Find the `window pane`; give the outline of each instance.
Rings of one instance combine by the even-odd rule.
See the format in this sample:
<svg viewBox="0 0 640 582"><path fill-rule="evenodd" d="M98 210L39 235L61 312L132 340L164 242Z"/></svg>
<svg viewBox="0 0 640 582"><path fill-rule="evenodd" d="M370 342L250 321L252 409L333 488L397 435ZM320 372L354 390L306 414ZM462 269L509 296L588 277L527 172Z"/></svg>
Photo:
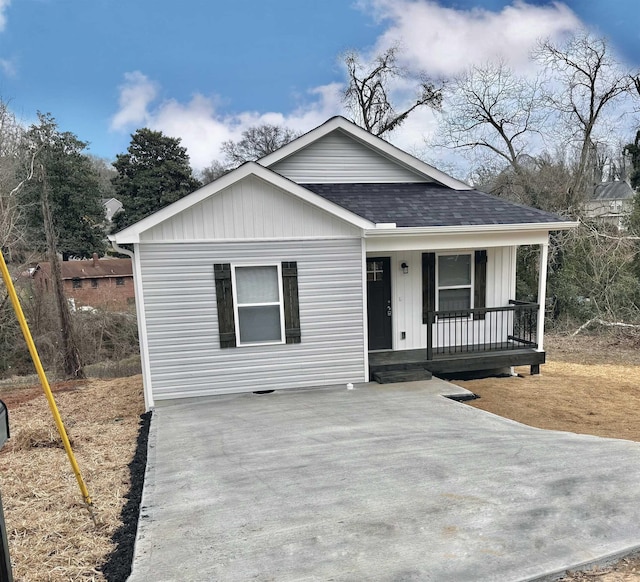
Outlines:
<svg viewBox="0 0 640 582"><path fill-rule="evenodd" d="M279 302L278 272L275 266L267 267L237 267L236 272L237 298L239 304L275 302Z"/></svg>
<svg viewBox="0 0 640 582"><path fill-rule="evenodd" d="M439 303L438 310L454 310L469 309L471 304L470 302L471 290L467 288L468 289L459 289L439 290Z"/></svg>
<svg viewBox="0 0 640 582"><path fill-rule="evenodd" d="M384 265L382 261L367 261L367 281L382 281L384 273Z"/></svg>
<svg viewBox="0 0 640 582"><path fill-rule="evenodd" d="M449 286L466 285L471 285L471 259L470 255L452 255L450 256L440 256L438 259L438 265L439 287Z"/></svg>
<svg viewBox="0 0 640 582"><path fill-rule="evenodd" d="M277 306L245 307L238 307L240 340L241 343L247 343L273 341L281 341L280 312L280 308Z"/></svg>

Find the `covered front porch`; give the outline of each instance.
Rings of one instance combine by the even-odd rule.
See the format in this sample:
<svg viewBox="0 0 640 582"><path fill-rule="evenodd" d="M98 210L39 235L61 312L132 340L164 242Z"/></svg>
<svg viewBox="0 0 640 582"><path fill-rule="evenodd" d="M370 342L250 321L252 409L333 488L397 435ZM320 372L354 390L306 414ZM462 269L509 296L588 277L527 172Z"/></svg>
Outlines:
<svg viewBox="0 0 640 582"><path fill-rule="evenodd" d="M371 237L366 244L368 347L367 354L369 378L383 383L426 379L431 374L446 374L499 369L527 365L535 375L545 361L544 344L544 314L548 245L548 229L496 227L496 231L484 228L479 232L448 232L433 236L399 237L393 238ZM523 245L538 247L537 268L537 292L534 299L527 301L516 300L517 278L517 248Z"/></svg>
<svg viewBox="0 0 640 582"><path fill-rule="evenodd" d="M539 366L545 362L545 352L539 348L537 331L540 306L535 303L510 300L508 306L459 310L428 311L427 316L427 348L395 351L389 349L369 352L369 366L370 378L381 383L426 379L432 374L446 374L498 369L526 365L530 366L531 374L539 374Z"/></svg>

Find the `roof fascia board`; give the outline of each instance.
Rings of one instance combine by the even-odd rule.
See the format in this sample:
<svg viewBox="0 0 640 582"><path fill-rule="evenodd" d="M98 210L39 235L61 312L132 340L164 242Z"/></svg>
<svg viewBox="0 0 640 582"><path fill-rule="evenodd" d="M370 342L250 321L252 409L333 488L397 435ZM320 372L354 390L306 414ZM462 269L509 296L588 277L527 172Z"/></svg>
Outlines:
<svg viewBox="0 0 640 582"><path fill-rule="evenodd" d="M290 180L254 162L247 162L238 168L166 207L115 234L109 235L109 239L120 244L140 243L140 234L171 218L221 191L239 181L249 176L254 176L301 199L306 202L319 208L334 216L362 229L373 228L373 223L310 191Z"/></svg>
<svg viewBox="0 0 640 582"><path fill-rule="evenodd" d="M567 230L579 226L579 222L567 221L561 222L530 223L510 224L471 225L451 226L390 228L392 229L381 228L366 229L364 233L365 238L392 236L416 236L434 234L462 234L487 233L530 231L548 231Z"/></svg>
<svg viewBox="0 0 640 582"><path fill-rule="evenodd" d="M548 243L549 235L547 231L530 231L493 232L457 234L445 234L443 233L417 236L396 236L368 238L364 240L367 253L386 253L396 251L419 251L424 252L433 251L437 252L459 250L502 247L509 247L525 245L535 245Z"/></svg>
<svg viewBox="0 0 640 582"><path fill-rule="evenodd" d="M399 164L455 190L467 190L472 189L469 185L448 175L441 171L407 153L381 138L373 135L362 128L342 117L338 116L332 118L320 126L296 139L274 152L260 159L259 164L269 167L288 157L324 136L336 130L340 130L360 142Z"/></svg>

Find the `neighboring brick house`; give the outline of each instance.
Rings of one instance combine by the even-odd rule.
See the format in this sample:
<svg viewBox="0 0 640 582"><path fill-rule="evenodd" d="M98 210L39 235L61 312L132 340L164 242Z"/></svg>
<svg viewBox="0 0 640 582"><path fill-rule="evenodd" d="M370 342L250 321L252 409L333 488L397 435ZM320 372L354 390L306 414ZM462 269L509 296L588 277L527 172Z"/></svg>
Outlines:
<svg viewBox="0 0 640 582"><path fill-rule="evenodd" d="M101 259L95 254L91 260L80 260L64 261L60 262L65 295L78 307L85 306L114 308L120 309L133 304L135 295L133 282L132 263L130 259L106 258ZM51 268L48 262L38 263L32 275L35 282L46 292L52 291Z"/></svg>

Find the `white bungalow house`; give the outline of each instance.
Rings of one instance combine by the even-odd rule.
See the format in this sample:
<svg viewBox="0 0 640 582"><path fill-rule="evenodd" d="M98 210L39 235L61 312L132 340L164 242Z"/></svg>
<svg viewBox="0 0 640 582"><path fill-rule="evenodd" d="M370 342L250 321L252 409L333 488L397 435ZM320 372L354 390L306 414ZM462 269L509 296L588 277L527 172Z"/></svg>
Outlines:
<svg viewBox="0 0 640 582"><path fill-rule="evenodd" d="M527 365L536 373L544 360L543 337L546 270L549 232L575 226L554 215L509 202L475 190L338 116L255 163L248 163L111 237L114 245L132 244L146 403L149 408L161 399L362 382L372 379L391 381L398 377L426 377L433 373ZM517 246L534 244L540 247L540 281L536 305L515 302Z"/></svg>

